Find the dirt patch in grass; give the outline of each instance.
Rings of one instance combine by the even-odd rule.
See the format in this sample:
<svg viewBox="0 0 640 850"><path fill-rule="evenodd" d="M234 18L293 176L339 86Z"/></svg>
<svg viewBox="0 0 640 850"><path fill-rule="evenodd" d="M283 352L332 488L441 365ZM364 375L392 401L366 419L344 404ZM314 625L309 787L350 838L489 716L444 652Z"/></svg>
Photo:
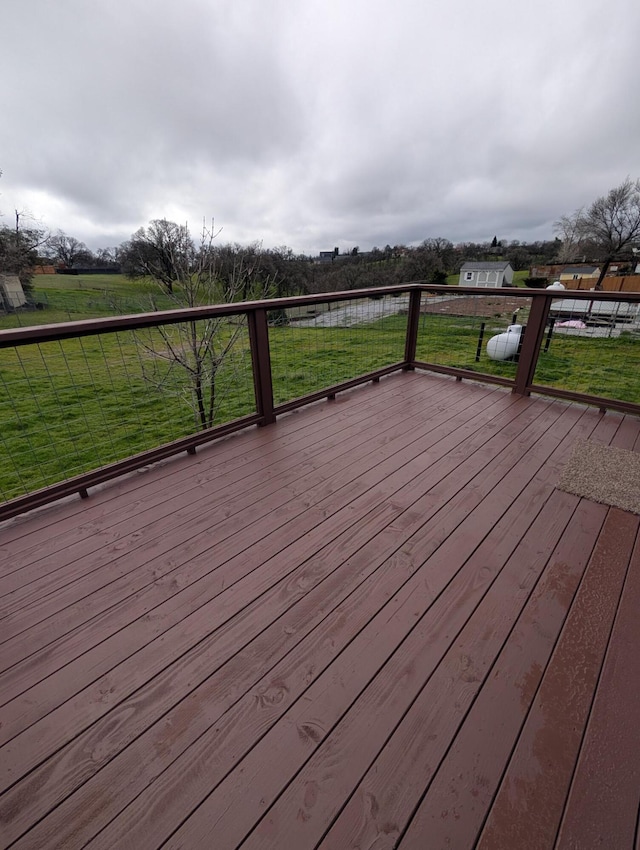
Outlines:
<svg viewBox="0 0 640 850"><path fill-rule="evenodd" d="M437 302L423 301L420 312L427 313L432 313L455 316L492 317L511 315L520 308L529 308L529 300L521 298L496 296L472 296L468 297L456 297L450 300Z"/></svg>

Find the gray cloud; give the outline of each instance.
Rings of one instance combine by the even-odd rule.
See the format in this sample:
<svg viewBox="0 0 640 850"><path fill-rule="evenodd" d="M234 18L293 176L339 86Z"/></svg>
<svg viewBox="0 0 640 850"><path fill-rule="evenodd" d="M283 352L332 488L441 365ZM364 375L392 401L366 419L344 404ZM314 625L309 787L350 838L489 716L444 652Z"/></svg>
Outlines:
<svg viewBox="0 0 640 850"><path fill-rule="evenodd" d="M377 0L185 0L181 4L135 0L31 0L4 0L1 45L5 68L12 69L0 92L1 210L27 207L51 228L62 228L96 247L121 241L151 218L165 216L197 225L203 216L215 216L226 240L288 245L306 253L329 247L411 242L439 234L454 239L549 238L553 221L631 176L639 176L640 114L635 106L640 74L635 55L640 12L633 0L571 0L533 4L436 0L428 4L398 0L392 7Z"/></svg>

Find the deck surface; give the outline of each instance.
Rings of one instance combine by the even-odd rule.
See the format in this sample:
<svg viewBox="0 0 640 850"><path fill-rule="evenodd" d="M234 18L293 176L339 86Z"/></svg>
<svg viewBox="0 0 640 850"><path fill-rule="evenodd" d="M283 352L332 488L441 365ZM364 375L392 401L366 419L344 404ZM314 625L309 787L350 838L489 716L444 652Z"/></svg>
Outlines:
<svg viewBox="0 0 640 850"><path fill-rule="evenodd" d="M73 499L0 526L0 845L24 848L336 848L473 848L637 848L640 795L640 572L639 517L558 491L554 486L578 437L640 451L640 420L423 373L407 372L284 416L274 426L248 431L98 489L88 500Z"/></svg>

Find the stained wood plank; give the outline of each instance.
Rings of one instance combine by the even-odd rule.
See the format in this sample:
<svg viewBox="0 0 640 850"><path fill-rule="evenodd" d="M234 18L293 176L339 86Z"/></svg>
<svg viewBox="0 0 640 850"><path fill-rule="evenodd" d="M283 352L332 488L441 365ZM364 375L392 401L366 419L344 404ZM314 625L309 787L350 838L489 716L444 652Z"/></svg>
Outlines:
<svg viewBox="0 0 640 850"><path fill-rule="evenodd" d="M22 515L2 522L3 542L14 544L18 552L22 545L30 546L29 539L34 534L41 534L45 528L60 528L61 522L73 524L80 515L102 516L105 503L128 501L150 485L164 487L169 480L176 481L189 474L189 470L194 466L200 466L203 460L210 459L210 453L215 452L215 463L234 457L240 466L247 459L242 454L249 448L252 453L256 451L256 444L265 439L264 449L268 444L272 435L266 428L244 430L208 444L197 447L197 455L175 456L91 489L91 502L80 502L73 496L33 512L28 516ZM292 414L278 420L279 430L284 426L292 435L295 431L312 431L324 420L340 419L345 415L352 415L353 411L343 407L351 393L359 392L359 402L366 405L371 393L392 389L384 377L378 386L365 385L338 397L331 406L321 403L296 410ZM401 390L399 384L394 384L392 392L403 392L407 385ZM414 376L403 373L399 378L412 380Z"/></svg>
<svg viewBox="0 0 640 850"><path fill-rule="evenodd" d="M17 757L25 761L24 754L33 752L33 744L42 739L48 740L50 744L52 737L55 744L61 732L68 727L67 709L64 710L59 718L53 716L47 719L46 732L43 736L43 728L33 727L33 736L34 740L30 746L23 736L16 739L9 748L5 748L7 769L11 764L10 754L14 751ZM105 710L105 704L117 698L118 694L112 689L108 691L109 681L112 677L108 677L106 686L104 682L95 696L88 699L81 700L78 704L80 708L87 702L101 711ZM112 717L104 722L105 732L95 728L88 733L89 742L77 741L73 744L74 751L88 752L91 748L90 741L98 739L104 743L104 738L107 733L106 729L111 729L113 738L114 721ZM171 691L171 683L175 682L176 672L169 672L164 678L164 685L157 682L152 686L152 692L163 694L163 700ZM184 677L184 681L191 680L198 675L197 670L185 665L184 659L180 659L180 667L179 676ZM148 674L149 663L143 664L140 659L132 659L132 675L139 677L145 669ZM131 709L123 707L121 714L129 719L128 726L128 734L132 733L130 720L132 713L140 702L140 697L136 694ZM15 794L23 800L28 799L40 805L45 802L42 797L36 798L21 788L17 788ZM204 657L208 666L211 662L210 651L206 651L206 645L200 644L196 658ZM534 425L538 434L545 429L546 422L543 418L535 420ZM166 647L161 643L158 647L159 653L159 661L166 661ZM56 794L63 793L66 786L59 778L54 790ZM217 649L224 648L225 642L218 633L215 637L215 645ZM521 458L524 445L521 445L512 457ZM93 754L89 764L91 770L96 770L96 760ZM336 551L344 555L345 542L336 547ZM570 410L564 413L573 421L577 414ZM260 612L268 611L268 607L264 605L264 600L262 600L259 607ZM156 701L155 710L161 714L164 709ZM29 783L37 783L39 778L35 775L29 778ZM505 502L505 508L511 501L512 497L509 493ZM119 682L126 681L123 670L119 678ZM60 758L61 762L69 759L65 754L61 754ZM140 718L140 722L149 722L149 714L145 720L144 716ZM360 542L357 538L354 543L358 552ZM466 516L466 512L462 511L459 518L456 522ZM446 535L446 524L443 532L440 528L438 533ZM422 511L415 514L416 518L422 517ZM555 443L556 437L549 437L550 442ZM369 557L371 558L376 551L374 546ZM50 772L52 766L47 764L46 771ZM106 757L110 751L104 747ZM242 621L236 624L236 627L242 626ZM78 776L77 771L73 775L76 780ZM237 637L230 642L232 647ZM270 614L265 615L273 617L273 609ZM321 559L326 562L326 556ZM487 483L490 487L491 480ZM535 437L533 433L530 439ZM118 729L118 723L114 727ZM499 435L492 439L497 439ZM436 504L440 503L439 499Z"/></svg>
<svg viewBox="0 0 640 850"><path fill-rule="evenodd" d="M224 728L241 729L244 735L247 731L246 723L254 716L256 699L264 710L261 694L273 692L273 682L287 681L287 688L277 685L277 699L271 710L280 713L295 699L296 693L292 680L298 667L294 655L283 664L281 669L276 668L269 674L269 678L250 693L232 714L220 721L216 721L216 728L219 732L221 721ZM237 686L239 669L234 665L226 672L233 677L227 687L224 681L214 677L207 681L205 692L194 693L191 708L180 706L178 712L182 714L188 711L191 720L188 731L184 724L176 723L182 731L180 736L171 735L171 744L163 749L162 757L154 759L154 773L161 770L165 757L172 759L179 753L179 746L185 747L188 743L187 730L190 735L199 735L202 730L197 716L202 713L200 706L207 706L206 716L201 719L211 724L215 719L211 714L212 707L219 704L219 695ZM176 726L169 714L162 722L161 729L150 729L149 734L142 737L125 755L123 759L115 759L107 769L108 773L115 771L114 776L128 776L126 789L121 779L117 784L121 792L118 796L124 799L124 793L137 793L141 790L137 783L149 781L149 768L142 755L155 747L152 743L164 735L162 729L167 722L172 729ZM95 829L107 813L102 806L101 811L95 811L95 804L100 798L99 792L94 790L111 780L103 776L89 782L54 814L56 833L65 829L65 823L74 821L73 811L94 811L94 816L91 820L91 829ZM453 506L450 502L437 513L443 514L437 525L440 544L449 536L449 531L469 513L461 502L457 520L453 511ZM414 572L418 565L415 558L399 558L401 550L396 549L388 566L391 571L389 580L406 579L407 571ZM376 540L369 546L363 547L352 560L354 566L359 563L361 568L378 558L381 551L380 540ZM181 796L191 796L193 779L203 775L200 769L185 768L183 763L180 767L181 777L178 782ZM306 686L323 671L322 657L310 659L305 653L304 674ZM346 622L344 612L339 607L333 615L342 630L359 622L355 616L350 616ZM374 585L364 588L361 603L366 611L376 595L373 591ZM136 802L136 808L147 814L136 814L135 819L146 818L150 810L147 802L141 796ZM162 826L164 806L159 806L151 818L154 830ZM394 529L391 545L398 544L398 530L408 535L413 529L405 522ZM264 649L253 653L261 658L272 641L277 641L277 636L265 633ZM473 490L464 490L467 509L479 495ZM429 536L425 533L424 540L431 548L436 548L438 544L431 531ZM330 642L332 654L341 648L335 635ZM118 835L109 834L105 841L119 843L122 838ZM489 492L495 482L488 476L483 482ZM386 602L393 592L389 586L381 599ZM294 621L291 631L296 633L301 625ZM263 709L261 722L266 722L269 718ZM420 513L413 512L413 522L417 523ZM512 457L521 458L522 446ZM220 750L216 744L216 755L220 758ZM504 475L504 457L500 474ZM193 679L193 671L184 673ZM80 748L86 748L86 744L78 743ZM503 508L510 504L510 497ZM125 833L131 828L126 826ZM267 705L272 706L269 699ZM324 627L329 628L325 621ZM389 529L395 526L395 521ZM306 648L300 650L306 653Z"/></svg>
<svg viewBox="0 0 640 850"><path fill-rule="evenodd" d="M16 588L43 581L41 562L46 559L47 577L53 574L58 578L61 567L80 560L95 551L113 546L119 552L125 548L121 538L136 532L132 538L138 547L154 536L154 527L166 533L206 509L210 513L221 504L227 517L235 506L228 504L235 494L251 496L257 490L254 501L264 497L260 490L268 492L268 484L279 490L305 472L318 468L323 469L325 454L327 464L339 456L362 447L358 437L367 415L376 433L376 440L383 442L385 433L392 432L405 419L416 418L417 414L399 400L383 413L378 410L368 413L368 408L351 418L327 423L320 435L305 434L304 439L293 440L287 435L287 451L284 455L272 441L248 464L240 465L237 457L215 464L206 473L198 472L198 467L192 463L192 474L179 481L172 480L171 489L154 490L132 504L124 504L101 519L66 530L10 557L12 569L0 581L0 594L6 595ZM443 388L433 401L446 411L459 400L449 388ZM284 435L278 437L278 445L282 448ZM139 529L143 529L145 539L141 540ZM419 413L424 417L424 404Z"/></svg>
<svg viewBox="0 0 640 850"><path fill-rule="evenodd" d="M473 846L499 783L555 643L608 511L603 505L581 501L516 626L500 653L473 706L439 765L434 768L434 779L424 776L423 796L399 845L402 850L424 848L427 836L434 847L464 848ZM367 845L363 838L369 835L376 823L362 817L362 825L352 817L350 830L363 847ZM367 794L375 794L382 812L388 811L379 789L367 786L359 789L357 803L366 813ZM412 760L418 768L424 763L413 756Z"/></svg>
<svg viewBox="0 0 640 850"><path fill-rule="evenodd" d="M196 456L185 455L171 458L92 489L88 503L73 497L38 510L27 516L20 516L0 523L0 530L3 547L1 551L8 554L47 540L52 528L57 534L74 527L80 517L86 523L109 514L113 504L134 503L139 499L146 499L151 491L157 488L168 490L171 485L191 477L194 469L203 465L220 464L226 461L239 468L254 461L267 451L275 433L269 428L257 428L230 435L218 441L198 447ZM402 396L411 385L417 386L417 375L410 373L396 373L394 382L385 377L377 385L366 385L339 395L331 404L321 403L302 408L278 419L278 435L286 433L294 443L297 431L304 440L306 436L320 430L323 426L354 415L352 400L357 397L358 407L365 408L383 397ZM435 393L445 387L442 383L432 386Z"/></svg>
<svg viewBox="0 0 640 850"><path fill-rule="evenodd" d="M638 420L547 400L514 397L504 391L419 374L399 376L284 418L271 428L248 432L101 489L86 503L70 502L0 528L1 545L16 556L9 583L25 606L24 624L51 605L50 614L11 639L18 662L0 677L3 724L0 728L0 817L4 839L20 847L100 847L211 846L225 850L243 841L266 846L291 846L366 846L376 822L375 846L388 846L405 830L409 841L437 788L455 768L455 752L470 765L492 721L511 730L491 752L493 781L459 847L482 823L528 709L517 700L521 670L530 702L547 656L587 549L605 509L552 490L563 458L577 435L630 448L640 433ZM160 519L174 529L163 499L175 493L176 516L193 527L174 547L164 548ZM548 602L557 586L565 593L560 604ZM124 543L116 560L104 550ZM208 525L198 525L199 513L209 510ZM575 556L564 573L562 552ZM369 825L359 832L353 827L363 816ZM319 446L331 460L318 464ZM269 815L282 822L270 833ZM103 585L99 575L117 565ZM365 804L376 797L375 817ZM614 652L615 629L606 656ZM581 756L587 760L588 731Z"/></svg>
<svg viewBox="0 0 640 850"><path fill-rule="evenodd" d="M367 661L363 653L342 672L339 670L358 651L358 643L352 646L329 681L340 683L328 688L321 679L308 692L309 703L304 701L286 725L276 726L246 757L236 771L229 775L176 834L169 846L205 842L213 827L227 847L242 839L243 831L251 828L236 793L243 776L251 776L249 811L255 807L259 811L272 801L278 780L286 786L286 779L302 764L340 718L340 704L343 712L357 696L360 677L367 674ZM477 514L461 525L459 535L452 535L425 563L421 575L422 585L416 586L411 597L411 607L404 616L404 630L411 628L421 606L428 606L433 597L424 595L440 593L455 574L458 582L466 583L464 575L456 576L464 563L465 571L472 570L469 604L473 608L473 594L480 594L491 578L491 569L484 570L488 559L493 565L508 557L520 536L532 521L531 510L537 502L535 514L542 506L539 501L539 482L517 495L522 483L513 490L515 479L507 476L502 493L494 492L494 498L485 500ZM437 636L449 635L449 630L454 629L454 612L464 618L464 608L456 605L457 596L445 596L429 609L429 616L420 622L429 636L429 648L423 642L419 631L413 636L420 659L413 658L408 667L398 659L390 668L401 672L376 681L372 686L376 697L393 699L396 692L401 692L405 684L404 671L411 677L421 664L436 663L439 658ZM388 657L399 640L395 640L387 624L394 621L387 614L381 633L376 632L370 646L372 657ZM487 529L487 523L479 518L497 509L501 512L508 509L479 547L476 540L463 556L473 537L467 533L476 523ZM299 738L297 731L308 725L319 732L311 741L305 735ZM338 783L337 770L331 770L332 783ZM325 707L326 715L320 714L320 699ZM359 727L372 731L376 723ZM290 733L286 741L282 740L283 729ZM400 651L408 651L406 640ZM500 511L500 497L506 498ZM384 652L378 643L390 647ZM323 793L332 793L323 785ZM152 809L159 814L160 805Z"/></svg>
<svg viewBox="0 0 640 850"><path fill-rule="evenodd" d="M611 445L628 450L633 450L638 436L637 428L638 424L638 419L629 415L625 415L616 432L615 436L611 442Z"/></svg>
<svg viewBox="0 0 640 850"><path fill-rule="evenodd" d="M136 531L126 540L106 545L93 557L75 560L65 569L56 569L55 559L48 561L53 575L42 579L44 596L31 603L20 599L20 607L15 613L6 614L3 623L8 634L16 634L75 602L112 580L117 564L127 576L131 574L132 559L142 558L142 564L187 542L195 555L196 541L201 540L204 550L210 547L212 539L217 543L252 526L262 516L272 515L270 520L282 523L299 515L316 501L321 501L328 493L321 485L329 479L333 491L362 476L362 462L372 468L402 449L410 453L420 437L431 433L435 442L447 434L447 420L453 432L460 424L469 429L469 414L464 410L465 404L459 401L449 413L445 411L426 422L423 411L414 418L405 416L394 423L395 436L391 439L378 433L369 447L362 445L359 428L355 429L354 446L348 445L348 460L341 460L340 453L324 466L318 461L319 473L311 480L305 475L292 478L295 485L279 487L275 496L267 490L256 498L251 497L246 508L227 515L228 506L224 503L224 510L210 510L213 506L196 501L196 506L173 516L168 522L164 517L150 522L142 535ZM493 404L506 404L497 394L488 394L474 401L473 412L485 410ZM407 425L398 435L398 426L402 423ZM35 564L33 569L42 571L41 565ZM402 458L397 458L397 466L402 465ZM31 583L25 591L31 593ZM459 417L452 416L458 410ZM337 469L340 477L334 477Z"/></svg>
<svg viewBox="0 0 640 850"><path fill-rule="evenodd" d="M560 850L586 850L606 847L633 848L640 800L640 736L637 728L640 715L640 654L640 542L637 540L610 640L608 649L567 802L556 846Z"/></svg>
<svg viewBox="0 0 640 850"><path fill-rule="evenodd" d="M256 568L263 562L285 548L282 530L276 535L271 535L274 539L274 552L269 552L266 538L260 539L258 534L259 545L252 550L246 550L230 560L222 569L217 563L211 564L211 552L207 553L208 557L200 559L192 557L186 570L181 572L183 587L162 586L169 604L178 608L177 615L180 620L184 617L184 605L193 606L195 599L201 606L224 590L228 591L233 582L231 578L233 568L240 568L243 576L249 574L252 568ZM215 566L214 584L211 591L212 595L207 597L202 585L189 590L190 580L194 581L201 576L197 574L189 579L190 572L198 569L204 565L209 571ZM335 519L332 524L323 526L306 535L302 545L312 548L315 540L319 546L331 539L328 532L335 524ZM421 472L421 465L415 462L411 467L406 464L400 483L405 479L409 481ZM5 681L5 688L11 688L11 683L18 677L17 687L24 685L24 679L20 677L21 667L15 667L8 675ZM425 470L430 469L429 476L435 484L438 479L433 477L437 471L428 463L437 459L437 454L425 455L421 460ZM447 474L461 459L453 457L445 458L440 464L441 474ZM151 624L145 621L139 625L146 628L153 627L165 630L172 624L154 617ZM464 447L470 452L489 437L479 435L468 439ZM92 628L88 628L77 635L81 638L77 648L86 651ZM45 649L41 656L45 672L50 674L52 661L51 653ZM104 646L104 621L96 625L97 629L96 642ZM133 604L135 614L138 618L146 609L136 609L142 599L141 595L136 595ZM306 519L310 521L310 529L318 522L318 517L308 510ZM377 503L382 503L388 491L382 489L376 495ZM298 524L293 524L294 541L302 535ZM292 566L300 562L299 557L301 553L291 552ZM34 671L33 659L27 659L26 666L31 675ZM370 497L364 493L364 508L371 509ZM352 510L344 513L347 521L355 521ZM124 611L133 620L131 608L124 605ZM334 535L344 532L344 527L339 525ZM133 645L129 639L126 644L130 652ZM26 701L29 706L34 707L31 697ZM117 621L117 630L123 626L122 621ZM281 569L282 565L274 562L275 569ZM75 611L71 611L70 616L79 616ZM394 482L390 479L385 482L385 486ZM153 583L152 591L156 590L157 584ZM74 674L79 675L77 666ZM63 660L68 660L68 656L63 656ZM253 556L255 563L250 563ZM91 669L96 670L93 663ZM448 439L453 439L451 434ZM438 451L442 451L442 445Z"/></svg>
<svg viewBox="0 0 640 850"><path fill-rule="evenodd" d="M357 478L357 473L352 473L342 467L340 467L339 475L333 479L333 489L340 490L341 486L354 480L354 474ZM112 580L109 592L119 585L124 583L126 589L127 581L135 577L136 573L131 568L135 566L135 562L132 564L129 558L123 565L124 576L121 581L119 581L117 586ZM420 451L421 449L413 450L410 447L403 456L395 455L399 465L402 460L402 465L406 465L409 460L411 460L413 454ZM240 548L248 546L247 539L249 535L244 531L241 533L236 532L236 536L235 539L239 541L241 545ZM350 493L352 497L365 488L359 485L359 492L357 488L353 488L349 491L345 490L342 494L344 501L348 501ZM190 563L194 563L194 557L198 555L198 551L194 551L192 540L188 540L188 554ZM154 581L161 577L161 573L158 573L158 567L162 565L156 561L151 561L149 569L153 569L157 572L154 573ZM315 500L312 500L310 496L305 502L305 504L313 503L315 501L322 500L322 498L326 492L326 487L323 493L321 489ZM100 609L96 607L99 596L98 594L94 594L92 601L92 613L97 613ZM204 549L204 551L208 557L208 560L211 561L211 555L222 548L218 542L218 550ZM82 608L80 611L72 611L68 613L73 617L77 618L81 618L83 614ZM169 571L176 569L179 564L175 564L175 559L169 562L168 567ZM279 513L276 518L280 521L275 525L276 527L288 518L282 519ZM259 529L257 533L250 525L251 532L259 539L260 538ZM37 631L32 629L30 635L31 642L33 641ZM224 562L224 557L220 556L220 559L215 561L216 566ZM111 597L108 600L109 604L114 604L118 600ZM462 431L458 436L458 440L464 440L465 435ZM51 638L50 631L44 628L45 636ZM139 591L139 587L135 586L131 589L131 593ZM237 554L237 549L236 552L227 553L226 558L231 557L235 554ZM271 529L267 524L265 534L270 531L274 524L272 522ZM324 496L325 500L330 499L332 494L330 492L328 496ZM384 455L378 457L378 461L380 462L384 459ZM291 528L295 529L297 527L295 523L291 523ZM65 626L69 628L69 621L65 622ZM126 565L129 564L129 571L126 570ZM325 515L328 514L326 508L324 511ZM371 474L380 475L380 472ZM443 431L441 431L439 436L442 436ZM439 435L435 434L434 440ZM384 474L385 470L384 468L381 473ZM5 645L5 652L8 648ZM224 537L222 541L224 546ZM228 544L226 544L227 549L228 551ZM389 463L387 463L387 467L389 467ZM393 464L393 459L390 463ZM422 446L424 449L424 442ZM29 647L34 649L36 647ZM218 529L218 535L220 534ZM107 604L105 607L109 607Z"/></svg>
<svg viewBox="0 0 640 850"><path fill-rule="evenodd" d="M638 531L639 519L616 509L610 509L601 535L529 714L479 839L478 848L550 848L554 846L567 792L572 775L626 573L632 548Z"/></svg>
<svg viewBox="0 0 640 850"><path fill-rule="evenodd" d="M386 741L394 750L389 762L412 758L411 743L415 741L419 730L428 729L432 744L439 742L441 749L449 741L481 685L487 669L504 641L549 554L537 539L544 530L550 543L560 537L574 508L563 496L548 502L509 559L496 569L489 560L466 578L477 607L468 612L461 629L457 609L464 604L464 592L456 599L446 618L449 634L441 646L445 653L434 668L425 667L412 688L408 670L402 685L389 669L381 672L386 684L401 691L402 697L385 692L379 697L353 706L346 717L290 784L243 844L248 848L281 847L286 835L297 848L315 847L340 810L343 801L349 798L374 759L379 759L380 744ZM395 775L382 773L377 789L385 788L393 805L384 808L387 797L368 796L367 803L372 815L380 804L384 812L368 842L381 841L391 844L400 837L402 820L395 819L404 797L419 794L420 771L416 771L407 787L394 783ZM410 663L412 669L421 667L439 636L437 632L429 635L428 645L420 645ZM432 769L429 755L438 756L437 743L422 764L428 776ZM327 847L345 847L341 838L329 833ZM527 572L523 574L520 558L527 561ZM399 665L401 659L393 657L390 663ZM381 770L391 766L383 759ZM491 634L487 635L487 623L491 623ZM483 587L486 575L491 583ZM408 808L404 813L405 822L410 812Z"/></svg>
<svg viewBox="0 0 640 850"><path fill-rule="evenodd" d="M430 770L429 765L439 746L447 746L451 737L450 726L463 716L467 705L482 678L482 668L493 661L492 643L502 644L501 630L508 629L510 616L517 616L521 606L519 595L526 597L544 560L545 546L554 540L554 523L559 523L559 535L577 500L567 500L555 492L552 502L548 503L500 572L451 648L407 713L385 749L388 759L376 760L369 770L375 775L376 793L365 792L365 809L376 823L372 832L358 835L354 846L391 846L397 839L411 811L411 795L422 791ZM299 846L311 846L314 840L306 834L320 807L317 798L313 802L313 811L307 811L304 798L298 798L303 826L297 825ZM421 749L415 747L417 735L424 735L429 753L413 777L403 771ZM328 847L346 847L347 834L340 829L330 831L323 842ZM358 760L353 751L340 772L336 769L333 782L343 782ZM266 837L260 833L262 822L247 844L259 846ZM284 794L290 796L293 787L301 786L307 773L306 767ZM327 776L330 768L314 767L316 774ZM359 733L352 728L349 737L349 747ZM557 454L556 464L569 452L567 448ZM336 802L328 800L326 816ZM343 823L349 822L350 814L348 805ZM487 622L492 623L491 634L487 636ZM523 563L530 573L523 572ZM287 819L280 814L282 824ZM270 823L265 830L273 829Z"/></svg>

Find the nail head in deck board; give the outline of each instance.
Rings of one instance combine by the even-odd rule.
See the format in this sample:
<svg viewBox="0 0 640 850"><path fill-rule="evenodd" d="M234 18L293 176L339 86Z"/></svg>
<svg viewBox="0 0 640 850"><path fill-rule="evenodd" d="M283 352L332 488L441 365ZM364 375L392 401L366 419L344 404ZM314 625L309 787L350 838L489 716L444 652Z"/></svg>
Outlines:
<svg viewBox="0 0 640 850"><path fill-rule="evenodd" d="M610 509L595 549L527 719L479 840L478 849L553 847L567 794L625 576L640 519L617 509Z"/></svg>

